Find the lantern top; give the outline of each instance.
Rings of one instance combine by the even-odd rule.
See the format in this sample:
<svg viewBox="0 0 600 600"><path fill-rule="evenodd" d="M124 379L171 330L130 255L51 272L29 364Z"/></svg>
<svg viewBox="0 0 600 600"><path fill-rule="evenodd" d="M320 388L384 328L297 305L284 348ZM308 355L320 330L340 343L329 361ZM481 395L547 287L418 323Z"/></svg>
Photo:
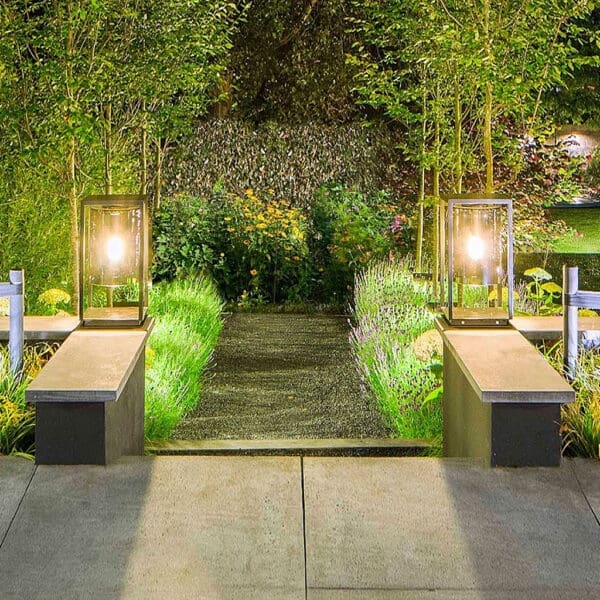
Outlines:
<svg viewBox="0 0 600 600"><path fill-rule="evenodd" d="M121 206L125 207L129 206L133 207L142 206L146 206L147 202L147 195L125 194L109 194L107 195L92 195L85 197L82 201L82 206Z"/></svg>
<svg viewBox="0 0 600 600"><path fill-rule="evenodd" d="M512 205L513 200L505 195L495 194L478 194L473 193L469 194L454 194L442 196L442 200L448 203L471 204L492 205Z"/></svg>

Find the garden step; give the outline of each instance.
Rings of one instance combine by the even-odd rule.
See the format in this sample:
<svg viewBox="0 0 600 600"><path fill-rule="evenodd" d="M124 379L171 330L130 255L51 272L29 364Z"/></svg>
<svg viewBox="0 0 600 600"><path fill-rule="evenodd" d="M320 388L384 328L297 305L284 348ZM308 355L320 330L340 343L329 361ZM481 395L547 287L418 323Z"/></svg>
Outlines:
<svg viewBox="0 0 600 600"><path fill-rule="evenodd" d="M426 454L432 446L431 441L423 440L382 438L384 439L346 439L337 438L333 439L271 439L227 440L215 439L193 440L172 440L148 442L145 447L146 451L158 455L244 455L255 456L266 455L289 456L412 456Z"/></svg>

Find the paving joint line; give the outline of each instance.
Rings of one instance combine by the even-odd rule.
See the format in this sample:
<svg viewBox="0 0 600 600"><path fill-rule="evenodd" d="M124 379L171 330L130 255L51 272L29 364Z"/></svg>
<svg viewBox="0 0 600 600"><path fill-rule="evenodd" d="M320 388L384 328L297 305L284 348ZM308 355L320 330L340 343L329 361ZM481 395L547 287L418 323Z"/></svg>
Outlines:
<svg viewBox="0 0 600 600"><path fill-rule="evenodd" d="M569 465L571 469L575 479L584 498L599 528L600 526L600 515L596 514L596 513L589 500L587 496L584 488L577 474L574 461L569 461Z"/></svg>
<svg viewBox="0 0 600 600"><path fill-rule="evenodd" d="M0 541L0 551L4 544L20 510L25 497L29 489L33 479L37 471L38 466L36 464L28 481L24 491L20 499L4 535Z"/></svg>
<svg viewBox="0 0 600 600"><path fill-rule="evenodd" d="M307 561L307 547L306 524L306 514L305 491L304 468L304 457L300 456L301 476L301 489L302 511L303 540L304 566L304 576L305 600L308 600L308 584Z"/></svg>

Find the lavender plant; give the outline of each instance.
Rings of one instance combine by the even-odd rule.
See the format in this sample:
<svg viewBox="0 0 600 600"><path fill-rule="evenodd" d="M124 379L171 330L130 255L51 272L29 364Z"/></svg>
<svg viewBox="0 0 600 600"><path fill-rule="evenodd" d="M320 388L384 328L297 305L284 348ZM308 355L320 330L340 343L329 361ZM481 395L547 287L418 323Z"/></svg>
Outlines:
<svg viewBox="0 0 600 600"><path fill-rule="evenodd" d="M413 345L417 338L433 328L433 315L428 309L429 283L413 281L411 263L407 260L387 260L369 266L358 274L355 281L354 306L353 310L354 322L350 338L361 376L366 387L377 400L381 410L395 434L400 437L439 439L441 435L441 407L439 402L426 401L431 392L439 386L431 360L426 360L416 355Z"/></svg>

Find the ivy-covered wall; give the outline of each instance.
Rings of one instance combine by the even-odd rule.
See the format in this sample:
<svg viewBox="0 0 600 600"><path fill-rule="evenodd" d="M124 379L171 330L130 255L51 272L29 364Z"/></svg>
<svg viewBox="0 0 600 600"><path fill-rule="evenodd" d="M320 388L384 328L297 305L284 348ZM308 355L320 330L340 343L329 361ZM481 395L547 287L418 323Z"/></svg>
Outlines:
<svg viewBox="0 0 600 600"><path fill-rule="evenodd" d="M237 191L249 188L260 190L273 189L276 195L304 206L323 183L335 182L370 194L386 188L398 199L414 193L414 166L404 161L401 153L397 148L403 133L385 126L354 123L327 125L317 122L300 125L289 125L273 122L259 124L229 119L212 119L199 124L192 138L180 146L169 158L165 167L165 196L181 193L200 196L205 195L219 182L227 189Z"/></svg>

